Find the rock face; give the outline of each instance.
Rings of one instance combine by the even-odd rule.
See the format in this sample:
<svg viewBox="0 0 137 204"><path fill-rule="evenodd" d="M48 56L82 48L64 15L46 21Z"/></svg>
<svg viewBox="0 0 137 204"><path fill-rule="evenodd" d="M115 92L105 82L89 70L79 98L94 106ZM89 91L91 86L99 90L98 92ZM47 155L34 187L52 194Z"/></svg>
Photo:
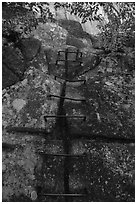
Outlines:
<svg viewBox="0 0 137 204"><path fill-rule="evenodd" d="M67 30L68 32L67 38L66 40L66 44L69 45L79 48L90 47L91 49L92 45L91 38L90 34L87 33L83 31L81 24L79 22L71 20L62 19L58 21L60 26ZM87 42L88 40L88 44Z"/></svg>
<svg viewBox="0 0 137 204"><path fill-rule="evenodd" d="M81 25L78 21L70 20L62 19L58 21L60 26L67 30L69 34L75 36L77 38L89 38L90 36L89 34L84 31L83 30L82 26Z"/></svg>
<svg viewBox="0 0 137 204"><path fill-rule="evenodd" d="M44 115L51 114L56 114L57 104L57 100L52 101L48 99L47 95L50 93L58 95L60 90L59 88L60 84L51 77L47 75L48 70L45 58L41 54L30 68L25 72L25 76L23 81L10 87L8 92L5 88L3 91L3 144L8 143L8 145L4 145L3 156L3 200L10 201L15 199L17 201L33 200L36 189L37 184L35 183L36 179L34 170L36 166L40 166L41 162L38 164L37 162L40 158L35 151L42 147L44 142L42 138L35 135L34 137L30 135L17 133L13 134L5 131L8 126L16 126L34 128L45 128L50 130L54 124L54 120L48 121L48 124L45 124ZM15 173L10 175L10 170L11 170ZM34 140L35 140L37 144L35 147ZM9 143L12 148L11 149ZM21 145L25 145L24 147ZM34 198L37 199L37 197Z"/></svg>
<svg viewBox="0 0 137 204"><path fill-rule="evenodd" d="M25 60L30 61L35 57L40 50L41 44L39 40L34 38L25 38L27 39L22 39L20 42L20 48Z"/></svg>
<svg viewBox="0 0 137 204"><path fill-rule="evenodd" d="M15 83L22 78L23 74L25 70L26 69L24 60L22 55L20 51L20 50L14 48L10 46L6 47L4 47L3 50L2 56L3 62L2 60L3 66L2 70L3 78L3 88L7 88L6 87L11 85ZM6 75L7 72L7 77Z"/></svg>
<svg viewBox="0 0 137 204"><path fill-rule="evenodd" d="M10 86L14 84L19 80L17 76L10 70L9 69L6 64L3 63L2 66L2 89L3 89Z"/></svg>
<svg viewBox="0 0 137 204"><path fill-rule="evenodd" d="M40 23L39 24L37 28L37 30L33 31L32 34L33 36L41 41L43 47L46 48L52 48L57 49L55 48L61 47L66 44L67 31L61 27L59 26L55 23L50 23L48 22L44 24Z"/></svg>
<svg viewBox="0 0 137 204"><path fill-rule="evenodd" d="M3 46L3 51L2 55L3 61L3 69L2 67L3 80L2 84L3 88L5 88L16 83L18 81L23 79L23 77L24 73L27 68L29 62L33 59L34 59L37 54L40 50L41 44L39 40L32 38L25 38L27 39L23 39L18 43L20 47L16 48L11 46Z"/></svg>
<svg viewBox="0 0 137 204"><path fill-rule="evenodd" d="M44 198L39 195L39 192L43 193L48 192L63 193L64 158L55 157L45 158L42 153L49 153L53 154L64 153L62 141L57 140L57 134L48 134L54 130L56 120L53 118L44 119L44 115L56 115L58 110L59 98L50 98L48 94L60 96L63 80L59 79L55 80L54 75L63 76L65 66L59 67L55 65L58 55L58 51L68 48L72 51L77 51L77 46L67 46L66 41L68 32L64 29L54 24L47 23L46 25L40 25L38 31L33 33L38 40L35 47L34 41L29 42L27 38L23 43L22 51L23 55L21 59L27 58L27 60L33 59L32 63L25 70L21 65L24 75L23 80L12 86L8 89L3 90L3 153L3 201L37 201L41 202L56 201L64 201L64 198L59 197L55 198ZM83 68L77 67L77 72L74 79L86 79L86 84L80 84L68 83L66 90L66 97L78 99L86 99L86 102L82 102L65 100L64 107L67 115L86 115L86 121L82 121L74 118L68 120L69 131L83 135L104 134L107 136L107 142L89 138L91 142L79 138L74 140L72 133L70 148L70 154L81 155L81 158L73 158L70 167L70 189L72 193L83 193L83 189L87 191L89 195L84 198L74 198L73 201L96 202L109 202L134 201L134 144L125 144L117 142L114 143L108 140L112 134L115 140L116 134L120 133L118 138L131 139L133 126L133 121L128 122L133 118L134 104L130 104L133 108L126 105L127 98L123 99L123 93L120 92L125 82L117 72L118 67L116 59L111 59L111 57L100 59L90 49L80 48L83 53ZM45 131L41 136L36 132L32 135L32 131L28 132L13 132L8 131L8 126L17 127L24 127L30 130L43 128ZM14 49L10 48L10 54L6 57L9 59L8 66L12 65L9 55L14 57L16 63L16 55L12 55ZM127 86L126 94L130 96L128 100L131 100L132 93ZM37 54L40 45L39 41L43 44L38 56ZM14 70L20 73L18 69L20 60ZM92 71L92 65L97 63L96 69ZM5 64L4 72L5 76L8 68ZM87 73L81 73L82 70L86 71L90 68ZM4 56L9 52L9 50L6 50ZM86 153L86 159L82 155ZM30 53L28 52L29 48L30 45ZM72 61L72 54L70 57ZM5 80L5 87L7 86Z"/></svg>
<svg viewBox="0 0 137 204"><path fill-rule="evenodd" d="M36 63L35 60L32 64L32 68L31 66L28 68L24 74L24 80L17 84L11 87L10 94L10 96L8 93L8 99L5 95L3 105L4 110L3 115L4 116L9 118L8 121L6 122L7 119L2 119L7 123L5 124L14 125L19 125L21 122L23 126L29 122L30 115L27 116L26 113L29 112L28 115L29 113L32 117L34 116L33 120L31 117L30 123L33 123L38 116L38 119L40 115L43 115L39 108L41 109L42 104L45 97L46 97L46 93L48 93L48 88L47 88L45 83L50 83L48 79L47 72L47 66L44 54L43 52L43 56L41 53L40 58L37 58ZM14 110L16 113L17 118L12 120L13 119L9 116L5 114L10 108ZM5 109L7 103L11 104ZM39 127L40 123L39 125L37 122L36 127ZM42 99L41 91L43 94L44 99L43 97ZM51 88L54 90L55 86ZM35 110L35 109L37 109L37 114Z"/></svg>

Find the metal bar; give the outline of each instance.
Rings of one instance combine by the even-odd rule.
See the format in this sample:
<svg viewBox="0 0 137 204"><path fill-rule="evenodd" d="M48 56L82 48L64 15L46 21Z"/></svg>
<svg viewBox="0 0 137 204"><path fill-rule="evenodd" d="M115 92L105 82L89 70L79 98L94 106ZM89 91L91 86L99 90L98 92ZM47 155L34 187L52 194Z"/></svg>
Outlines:
<svg viewBox="0 0 137 204"><path fill-rule="evenodd" d="M76 56L76 60L78 60L79 49L77 49Z"/></svg>
<svg viewBox="0 0 137 204"><path fill-rule="evenodd" d="M46 115L48 116L44 116L44 118L53 118L51 117L58 118L84 118L85 120L86 116L84 116L80 115L82 116L76 115L67 115L69 116L65 115Z"/></svg>
<svg viewBox="0 0 137 204"><path fill-rule="evenodd" d="M65 78L67 78L68 74L68 49L66 49L65 52Z"/></svg>
<svg viewBox="0 0 137 204"><path fill-rule="evenodd" d="M58 51L58 58L60 55L60 51Z"/></svg>
<svg viewBox="0 0 137 204"><path fill-rule="evenodd" d="M64 194L63 193L61 194L56 194L48 193L50 194L47 193L45 194L41 194L44 196L61 196L74 197L80 197L87 196L87 194L66 194L68 193Z"/></svg>
<svg viewBox="0 0 137 204"><path fill-rule="evenodd" d="M83 119L83 121L86 121L86 116L77 116L69 115L71 116L63 115L47 115L49 116L44 116L45 123L46 121L47 123L47 118L72 118Z"/></svg>
<svg viewBox="0 0 137 204"><path fill-rule="evenodd" d="M80 52L80 58L82 58L82 52Z"/></svg>
<svg viewBox="0 0 137 204"><path fill-rule="evenodd" d="M74 63L74 62L77 62L77 64L75 66L81 66L82 63L83 63L83 61L78 61L79 60L75 61L75 60L68 60L68 64L69 62L73 62ZM55 65L61 66L58 64L58 62L65 62L65 60L56 60L56 62ZM74 68L73 66L72 68ZM68 67L71 68L71 67ZM70 66L70 64L69 65ZM79 64L78 64L79 63Z"/></svg>
<svg viewBox="0 0 137 204"><path fill-rule="evenodd" d="M73 98L59 96L50 94L50 95L47 96L49 97L53 97L65 99L70 100L77 101L86 102L86 99L71 99Z"/></svg>
<svg viewBox="0 0 137 204"><path fill-rule="evenodd" d="M67 62L78 62L78 63L82 63L83 61L80 60L67 60ZM56 63L60 61L62 61L65 62L66 60L63 60L63 59L56 60ZM56 64L56 65L58 65Z"/></svg>
<svg viewBox="0 0 137 204"><path fill-rule="evenodd" d="M49 153L39 152L37 153L47 156L55 157L53 156L66 157L85 157L88 155L85 154L79 155L65 154L51 154Z"/></svg>
<svg viewBox="0 0 137 204"><path fill-rule="evenodd" d="M68 52L68 53L72 53L76 54L77 52L69 51ZM59 51L61 54L61 52L65 53L65 51ZM79 52L80 53L82 54L82 52Z"/></svg>
<svg viewBox="0 0 137 204"><path fill-rule="evenodd" d="M70 162L69 157L65 157L64 162L64 190L65 194L69 194L70 193L69 184L69 168L70 168L69 166ZM63 122L62 120L64 127L62 130L63 141L64 151L67 156L69 153L70 143L69 145L69 140L67 132L68 130L67 125L67 121L65 117ZM68 76L68 49L66 49L65 52L65 78L69 77ZM66 195L65 201L67 202L71 201ZM65 114L66 114L66 113L63 106L62 105L62 109ZM65 99L65 94L64 96L64 101ZM66 85L66 82L63 83ZM61 126L63 127L62 124Z"/></svg>
<svg viewBox="0 0 137 204"><path fill-rule="evenodd" d="M94 52L90 52L92 51L89 52L96 55L100 55L102 53L98 53L98 54ZM69 51L67 52L70 53L74 53L75 54L77 52ZM59 51L60 53L62 53L60 52L65 53L65 51ZM81 54L82 57L82 52L80 52L78 53ZM103 51L103 50L102 49L102 51Z"/></svg>

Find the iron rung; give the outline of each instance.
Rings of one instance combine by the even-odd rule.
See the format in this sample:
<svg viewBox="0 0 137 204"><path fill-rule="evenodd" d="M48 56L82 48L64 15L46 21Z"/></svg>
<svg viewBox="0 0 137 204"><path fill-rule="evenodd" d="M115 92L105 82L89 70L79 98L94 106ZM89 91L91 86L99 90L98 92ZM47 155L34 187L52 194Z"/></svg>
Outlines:
<svg viewBox="0 0 137 204"><path fill-rule="evenodd" d="M69 62L75 62L82 63L84 61L76 60L67 60L68 63ZM66 60L61 59L57 59L59 60L56 60L56 64L58 61L62 61L65 62Z"/></svg>
<svg viewBox="0 0 137 204"><path fill-rule="evenodd" d="M59 96L50 94L50 95L47 96L49 97L53 97L65 99L70 100L77 101L86 102L86 99L74 99L72 98Z"/></svg>
<svg viewBox="0 0 137 204"><path fill-rule="evenodd" d="M77 54L76 50L75 52L71 51L66 52L68 53L72 53ZM65 53L65 51L60 51L57 53ZM82 52L77 52L80 54L82 54Z"/></svg>
<svg viewBox="0 0 137 204"><path fill-rule="evenodd" d="M83 120L86 120L86 116L82 116L81 114L81 116L77 115L48 115L43 117L45 118L43 119L50 118L83 118Z"/></svg>
<svg viewBox="0 0 137 204"><path fill-rule="evenodd" d="M67 62L69 63L70 62L74 62L72 63L76 62L78 63L74 66L82 66L83 61L82 63L82 61L77 61L73 60L73 61L68 60ZM61 66L57 63L60 62L66 62L66 60L57 60L55 64L56 65ZM71 67L70 66L69 64L69 70ZM73 67L72 67L73 70L75 68Z"/></svg>

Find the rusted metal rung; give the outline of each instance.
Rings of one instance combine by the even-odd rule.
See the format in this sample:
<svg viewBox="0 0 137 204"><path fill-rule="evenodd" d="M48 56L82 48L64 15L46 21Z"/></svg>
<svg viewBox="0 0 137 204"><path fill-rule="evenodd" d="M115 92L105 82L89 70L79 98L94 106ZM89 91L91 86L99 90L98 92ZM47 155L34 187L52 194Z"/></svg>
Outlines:
<svg viewBox="0 0 137 204"><path fill-rule="evenodd" d="M86 120L86 116L80 115L81 116L77 115L48 115L43 117L45 118L43 119L50 118L83 118L83 120Z"/></svg>
<svg viewBox="0 0 137 204"><path fill-rule="evenodd" d="M83 63L83 61L79 61L79 60L67 60L68 64L69 62L73 62L73 63L76 62L80 64L78 64L74 66L78 66L79 65L81 66L82 63ZM55 65L59 65L58 62L66 62L66 60L56 60L56 62ZM73 66L72 68L74 68ZM71 67L68 67L71 68ZM69 66L70 66L70 65Z"/></svg>
<svg viewBox="0 0 137 204"><path fill-rule="evenodd" d="M75 51L77 52L73 52L69 51L71 52L67 51L68 55L70 53L76 54L76 60L82 58L82 52L79 52L79 50ZM65 51L59 51L58 54L58 58L60 55L60 53L65 53ZM80 56L79 57L79 55L80 55Z"/></svg>
<svg viewBox="0 0 137 204"><path fill-rule="evenodd" d="M62 77L56 76L54 76L55 81L57 77L58 78L66 81L67 82L73 82L71 83L78 82L84 82L85 85L86 80L85 79L81 80L72 80L66 79Z"/></svg>
<svg viewBox="0 0 137 204"><path fill-rule="evenodd" d="M68 62L75 62L82 63L84 61L76 60L68 60L66 61ZM59 59L57 60L56 61L56 62L61 61L65 61L67 60L64 60Z"/></svg>
<svg viewBox="0 0 137 204"><path fill-rule="evenodd" d="M47 194L42 194L42 196L60 196L73 197L83 197L88 195L86 194L62 194L64 193L60 194L46 193Z"/></svg>
<svg viewBox="0 0 137 204"><path fill-rule="evenodd" d="M78 51L73 52L75 51L67 51L68 53L72 53L76 54L77 52L81 54L83 53ZM65 53L65 51L58 51L58 53Z"/></svg>
<svg viewBox="0 0 137 204"><path fill-rule="evenodd" d="M47 156L55 157L53 156L66 157L85 157L88 155L85 154L79 155L65 154L51 154L49 153L39 152L37 153Z"/></svg>
<svg viewBox="0 0 137 204"><path fill-rule="evenodd" d="M70 100L77 101L86 102L86 99L75 99L67 97L57 96L59 95L54 95L50 94L49 96L48 94L48 97L52 97L65 99Z"/></svg>

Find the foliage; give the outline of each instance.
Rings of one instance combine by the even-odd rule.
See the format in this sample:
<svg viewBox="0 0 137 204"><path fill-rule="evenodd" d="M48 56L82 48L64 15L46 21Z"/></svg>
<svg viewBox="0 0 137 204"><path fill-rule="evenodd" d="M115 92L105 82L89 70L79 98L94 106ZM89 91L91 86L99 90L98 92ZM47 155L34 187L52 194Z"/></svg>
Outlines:
<svg viewBox="0 0 137 204"><path fill-rule="evenodd" d="M103 2L105 3L99 2L71 2L69 3L65 2L61 3L55 1L54 6L56 10L62 8L71 14L76 15L81 18L83 24L88 21L99 21L100 35L101 43L100 47L102 47L106 50L116 51L123 50L125 45L134 47L134 42L135 36L134 38L135 22L135 2ZM45 2L29 2L18 2L14 3L12 2L8 3L3 1L3 9L5 12L3 16L3 33L8 33L12 30L16 30L16 28L20 26L19 30L23 33L31 32L32 29L37 27L39 22L45 23L49 18L51 21L55 20L53 14L50 10L49 3Z"/></svg>
<svg viewBox="0 0 137 204"><path fill-rule="evenodd" d="M101 26L100 27L101 31L102 45L105 49L106 50L110 50L113 52L118 52L116 51L123 52L124 52L125 47L134 47L135 41L134 43L135 37L135 32L134 34L135 26L135 19L134 7L134 3L117 3L116 5L119 9L113 11L111 7L110 8L108 3L107 7L108 8L104 7L105 12L107 9L107 15L108 21L105 25Z"/></svg>
<svg viewBox="0 0 137 204"><path fill-rule="evenodd" d="M67 9L67 11L68 11L72 14L76 15L82 19L82 23L84 23L89 20L89 21L94 20L101 20L101 15L97 13L99 9L99 3L93 2L81 2L65 3L60 3L58 2L54 4L56 10L57 9L61 7L65 9Z"/></svg>
<svg viewBox="0 0 137 204"><path fill-rule="evenodd" d="M47 19L53 19L53 16L49 8L49 4L45 2L46 3L35 2L31 3L27 2L20 2L12 3L14 2L7 3L9 2L3 2L2 6L3 12L3 16L2 23L3 31L2 29L3 34L10 34L11 31L15 31L15 30L22 33L22 34L31 32L32 29L37 27L38 23L40 22L44 23L47 22Z"/></svg>
<svg viewBox="0 0 137 204"><path fill-rule="evenodd" d="M133 2L124 3L122 2L106 2L103 3L99 2L84 2L64 3L60 3L58 2L54 4L56 9L61 7L65 9L71 13L72 14L76 15L82 19L82 23L84 23L88 21L99 21L100 34L101 42L101 47L103 47L107 52L108 50L115 51L119 51L123 50L125 45L129 45L133 47L134 47L134 42L135 36L134 38L135 22L135 3ZM130 38L130 42L128 44L128 42Z"/></svg>

